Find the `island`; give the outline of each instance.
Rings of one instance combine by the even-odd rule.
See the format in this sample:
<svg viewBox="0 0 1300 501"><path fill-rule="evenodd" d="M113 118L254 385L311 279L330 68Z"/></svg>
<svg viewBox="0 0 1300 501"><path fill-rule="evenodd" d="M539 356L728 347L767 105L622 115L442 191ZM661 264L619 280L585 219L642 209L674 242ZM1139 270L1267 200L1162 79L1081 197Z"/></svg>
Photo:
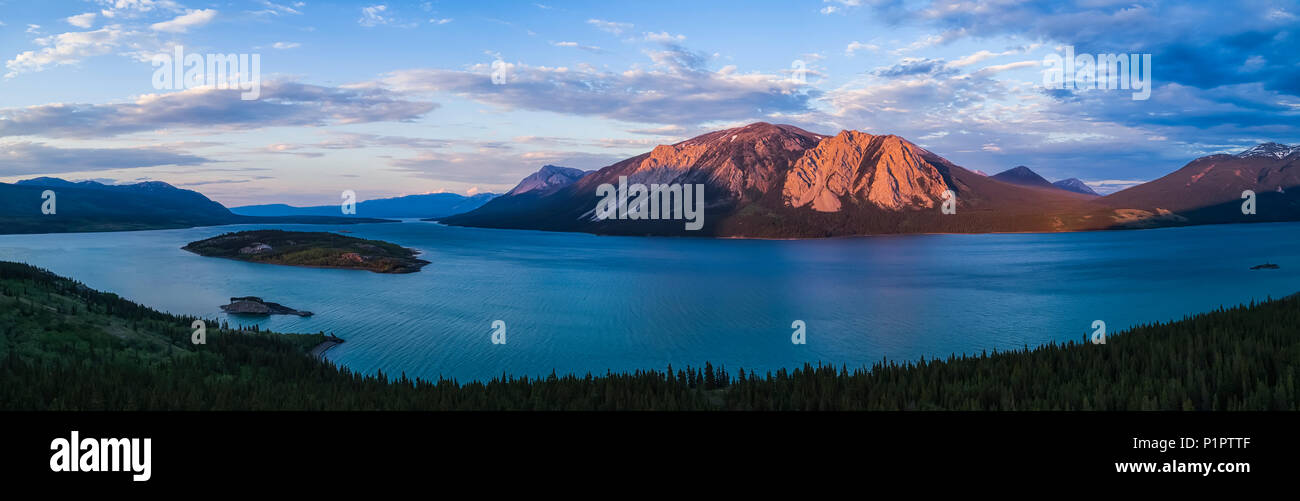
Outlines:
<svg viewBox="0 0 1300 501"><path fill-rule="evenodd" d="M232 297L229 304L220 306L222 310L230 314L263 316L276 315L296 315L302 317L312 317L312 312L293 309L274 302L268 302L254 296L245 297Z"/></svg>
<svg viewBox="0 0 1300 501"><path fill-rule="evenodd" d="M301 232L278 230L254 230L229 233L187 244L182 249L203 256L234 259L248 262L308 267L364 270L380 273L414 273L430 262L416 258L419 252L388 242L364 239L325 232Z"/></svg>

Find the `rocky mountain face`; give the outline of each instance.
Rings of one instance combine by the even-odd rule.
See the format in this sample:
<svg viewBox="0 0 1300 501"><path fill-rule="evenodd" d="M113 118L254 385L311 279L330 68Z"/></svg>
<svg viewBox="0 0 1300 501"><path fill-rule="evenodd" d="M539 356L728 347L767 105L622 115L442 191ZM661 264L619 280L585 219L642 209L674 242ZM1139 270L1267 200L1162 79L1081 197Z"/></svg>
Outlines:
<svg viewBox="0 0 1300 501"><path fill-rule="evenodd" d="M531 193L502 196L470 213L438 219L445 224L618 234L667 234L733 236L797 237L925 231L1052 231L1066 224L1039 213L1041 207L1076 203L1081 196L1053 188L1049 192L1010 185L970 172L901 137L845 130L833 136L814 133L793 126L756 123L741 127L713 132L670 145L661 145L648 152L601 169L544 197ZM600 184L617 185L623 177L628 184L704 184L706 221L702 232L684 233L680 222L603 220L593 216ZM941 217L939 210L949 189L957 195L961 215Z"/></svg>
<svg viewBox="0 0 1300 501"><path fill-rule="evenodd" d="M932 154L897 136L877 136L857 131L843 131L836 136L823 140L800 157L785 178L783 193L786 204L792 207L809 207L820 212L838 212L845 203L870 204L883 209L896 211L905 208L930 208L942 200L943 193L951 188L942 172L926 157Z"/></svg>
<svg viewBox="0 0 1300 501"><path fill-rule="evenodd" d="M617 183L619 177L626 176L631 184L699 183L707 185L710 204L751 201L773 192L779 192L791 165L825 137L793 126L756 123L742 127L713 132L671 145L660 145L648 153L600 170L582 181L581 185L593 191L598 184Z"/></svg>
<svg viewBox="0 0 1300 501"><path fill-rule="evenodd" d="M789 238L916 232L1040 232L1145 227L1240 221L1240 193L1248 188L1260 193L1261 214L1268 210L1272 220L1300 220L1300 168L1294 167L1300 149L1268 143L1235 155L1217 155L1199 159L1167 177L1102 198L1075 178L1053 184L1023 165L990 177L967 170L900 137L845 130L830 137L787 125L757 123L709 133L620 161L550 191L528 190L496 198L477 210L438 220L452 225L590 232L600 234L722 236ZM705 221L702 231L684 231L680 221L612 220L593 217L599 185L617 185L622 177L629 184L697 183L705 185ZM957 194L956 214L940 214L945 191Z"/></svg>

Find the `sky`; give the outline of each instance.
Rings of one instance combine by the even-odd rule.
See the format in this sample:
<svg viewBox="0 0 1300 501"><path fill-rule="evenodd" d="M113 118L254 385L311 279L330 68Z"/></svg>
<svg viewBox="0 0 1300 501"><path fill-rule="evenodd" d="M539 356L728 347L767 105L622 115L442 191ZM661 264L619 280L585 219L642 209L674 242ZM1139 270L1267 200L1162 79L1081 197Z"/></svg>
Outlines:
<svg viewBox="0 0 1300 501"><path fill-rule="evenodd" d="M0 0L0 183L44 175L121 184L155 179L198 191L228 206L265 203L334 204L349 189L361 200L431 192L501 193L546 163L591 170L701 133L760 121L791 124L825 135L847 129L902 136L964 167L994 173L1023 164L1052 181L1077 176L1104 194L1160 177L1203 155L1238 151L1262 142L1300 143L1300 6L1297 1L1133 1L794 0L609 2L377 1ZM1139 100L1133 90L1053 85L1051 57L1150 56L1150 96ZM240 55L253 62L234 79L259 77L255 100L244 89L160 79L161 56L179 49L207 64L211 55Z"/></svg>

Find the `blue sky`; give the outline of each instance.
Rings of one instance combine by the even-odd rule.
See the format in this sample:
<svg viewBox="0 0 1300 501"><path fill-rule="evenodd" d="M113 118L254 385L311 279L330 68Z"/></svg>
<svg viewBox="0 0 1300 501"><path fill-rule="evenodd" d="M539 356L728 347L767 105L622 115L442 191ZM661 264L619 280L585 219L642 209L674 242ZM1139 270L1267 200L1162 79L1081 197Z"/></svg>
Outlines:
<svg viewBox="0 0 1300 501"><path fill-rule="evenodd" d="M116 182L161 180L200 191L227 205L274 202L336 204L341 190L353 190L363 199L428 192L502 192L545 163L591 169L714 129L761 121L794 124L822 134L847 129L901 135L962 166L991 173L1024 163L1051 180L1077 176L1105 192L1158 177L1203 154L1235 151L1263 141L1300 142L1300 8L1295 1L1188 2L1081 0L1072 2L811 0L807 1L685 2L394 2L95 0L0 3L0 182L45 175ZM1127 90L1058 90L1043 87L1044 58L1068 46L1082 54L1151 54L1154 85L1148 100L1134 100ZM255 54L260 57L261 95L256 101L240 100L237 89L157 89L151 57L179 47L192 54ZM505 69L499 86L492 82L493 69Z"/></svg>

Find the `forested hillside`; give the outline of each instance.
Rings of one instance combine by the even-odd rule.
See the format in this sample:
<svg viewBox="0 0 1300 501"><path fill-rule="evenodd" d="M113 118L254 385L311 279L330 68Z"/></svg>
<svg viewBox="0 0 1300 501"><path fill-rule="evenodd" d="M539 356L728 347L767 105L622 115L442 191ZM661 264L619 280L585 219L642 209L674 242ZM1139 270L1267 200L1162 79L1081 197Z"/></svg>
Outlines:
<svg viewBox="0 0 1300 501"><path fill-rule="evenodd" d="M1300 363L1300 296L1207 313L1177 322L1146 326L1109 337L1105 345L1070 343L1020 351L907 363L884 362L853 370L825 366L767 373L711 366L641 371L635 373L494 380L485 382L421 381L381 374L367 377L306 355L325 335L292 335L222 329L209 320L207 345L190 343L192 318L161 313L23 264L0 262L0 409L217 410L245 409L348 410L617 410L691 410L704 409L777 410L1297 410L1296 368Z"/></svg>

